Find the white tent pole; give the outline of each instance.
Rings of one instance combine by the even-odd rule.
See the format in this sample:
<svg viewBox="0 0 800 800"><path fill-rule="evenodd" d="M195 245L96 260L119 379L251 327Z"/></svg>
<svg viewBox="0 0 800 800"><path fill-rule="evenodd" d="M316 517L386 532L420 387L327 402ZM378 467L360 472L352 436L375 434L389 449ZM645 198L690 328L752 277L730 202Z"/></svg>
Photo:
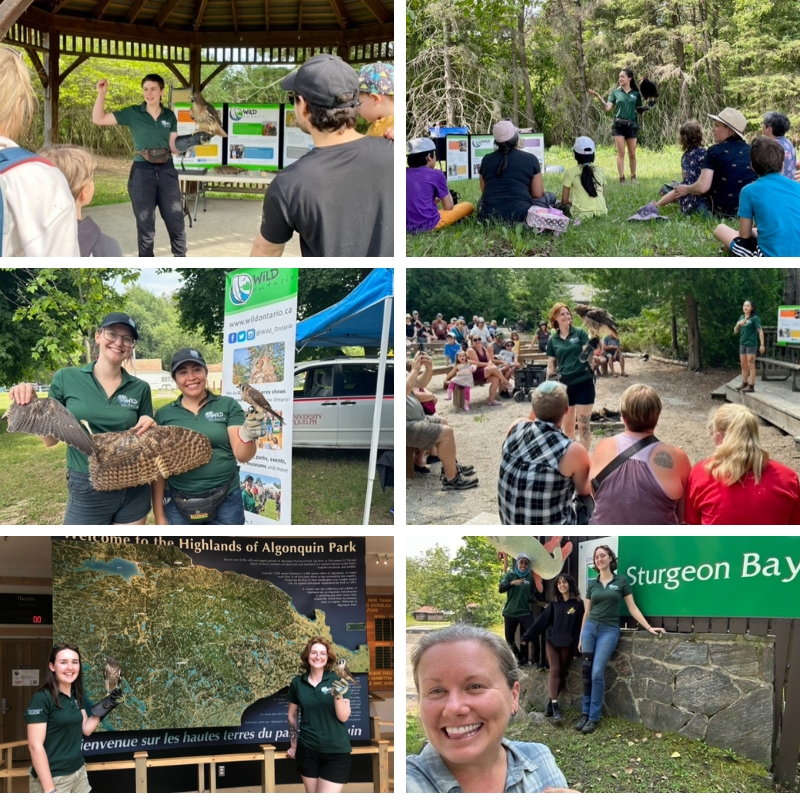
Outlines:
<svg viewBox="0 0 800 800"><path fill-rule="evenodd" d="M377 463L378 444L381 426L381 417L383 405L384 388L386 368L389 344L389 333L391 324L393 297L386 297L384 301L384 312L381 338L379 368L377 379L376 394L370 454L366 501L362 525L369 525L372 497Z"/></svg>

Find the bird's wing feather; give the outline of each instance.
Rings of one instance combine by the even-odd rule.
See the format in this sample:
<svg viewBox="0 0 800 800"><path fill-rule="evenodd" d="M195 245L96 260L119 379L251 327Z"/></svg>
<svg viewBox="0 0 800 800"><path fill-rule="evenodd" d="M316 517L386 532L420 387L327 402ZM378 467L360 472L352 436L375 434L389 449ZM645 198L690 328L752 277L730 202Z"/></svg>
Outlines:
<svg viewBox="0 0 800 800"><path fill-rule="evenodd" d="M86 455L90 455L95 451L91 437L67 408L52 398L35 398L23 406L13 402L7 414L8 420L8 432L16 432L33 434L41 436L51 436L75 448Z"/></svg>
<svg viewBox="0 0 800 800"><path fill-rule="evenodd" d="M102 434L95 437L97 455L89 458L90 476L93 487L99 491L114 491L151 483L160 477L166 478L186 472L208 463L212 456L212 447L207 437L200 433L176 426L160 426L148 429L141 437L130 431Z"/></svg>

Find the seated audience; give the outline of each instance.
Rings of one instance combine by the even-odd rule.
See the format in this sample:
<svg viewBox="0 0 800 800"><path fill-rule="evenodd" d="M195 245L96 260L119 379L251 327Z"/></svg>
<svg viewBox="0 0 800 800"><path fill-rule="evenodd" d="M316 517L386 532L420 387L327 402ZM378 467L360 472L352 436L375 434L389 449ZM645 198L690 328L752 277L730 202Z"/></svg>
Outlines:
<svg viewBox="0 0 800 800"><path fill-rule="evenodd" d="M615 361L620 364L620 375L624 377L629 377L625 371L625 359L621 349L621 344L620 339L609 334L603 338L601 346L603 356L607 363L612 376L616 377L614 366Z"/></svg>
<svg viewBox="0 0 800 800"><path fill-rule="evenodd" d="M800 185L781 174L784 161L784 151L775 139L764 136L755 137L751 147L751 158L753 170L760 177L754 182L744 187L741 193L739 205L739 231L725 224L719 224L713 233L732 255L742 257L775 257L800 255Z"/></svg>
<svg viewBox="0 0 800 800"><path fill-rule="evenodd" d="M629 525L675 525L682 522L685 490L691 466L689 459L681 449L658 441L653 435L662 409L660 398L650 386L635 384L626 389L621 398L620 409L625 431L612 438L599 440L592 455L590 477L593 482L595 498L595 509L590 524ZM655 440L633 454L609 474L605 475L599 486L594 483L603 470L619 456L649 437Z"/></svg>
<svg viewBox="0 0 800 800"><path fill-rule="evenodd" d="M519 419L512 424L503 443L498 488L498 504L501 522L505 525L554 525L577 524L578 514L576 503L590 507L589 456L582 444L573 441L563 433L561 426L568 407L567 389L563 384L548 380L536 388L532 395L532 411L528 418Z"/></svg>
<svg viewBox="0 0 800 800"><path fill-rule="evenodd" d="M502 373L507 380L512 380L516 372L520 366L515 352L513 340L505 341L502 333L498 333L498 341L492 346L498 348L495 355L495 364L500 367Z"/></svg>
<svg viewBox="0 0 800 800"><path fill-rule="evenodd" d="M707 151L703 144L703 132L699 123L693 119L682 125L679 130L679 138L683 153L681 160L682 176L682 184L691 185L697 182L701 174ZM700 210L701 197L694 194L689 194L679 197L674 188L653 204L659 208L674 202L678 200L681 212L687 216Z"/></svg>
<svg viewBox="0 0 800 800"><path fill-rule="evenodd" d="M455 363L457 354L463 351L461 345L456 342L455 334L452 331L447 333L446 338L446 343L444 349L445 360L448 365Z"/></svg>
<svg viewBox="0 0 800 800"><path fill-rule="evenodd" d="M762 134L767 137L774 138L781 146L784 151L784 163L781 171L783 175L791 180L794 180L797 161L794 145L788 140L785 134L790 130L791 124L787 116L776 112L767 112L763 118L762 127Z"/></svg>
<svg viewBox="0 0 800 800"><path fill-rule="evenodd" d="M711 457L700 462L692 468L688 481L685 519L688 524L719 525L800 525L800 484L797 473L789 467L770 459L769 454L760 442L758 417L744 405L728 404L717 409L711 418L710 428L716 449Z"/></svg>
<svg viewBox="0 0 800 800"><path fill-rule="evenodd" d="M431 329L437 341L445 341L448 330L449 330L447 322L443 318L443 314L438 313L435 320L431 323Z"/></svg>
<svg viewBox="0 0 800 800"><path fill-rule="evenodd" d="M548 344L550 339L550 330L546 321L541 321L536 332L537 345L540 353L546 353Z"/></svg>
<svg viewBox="0 0 800 800"><path fill-rule="evenodd" d="M597 216L604 216L608 214L604 193L605 176L601 169L594 165L596 147L592 139L582 135L574 142L573 153L578 165L566 168L563 179L561 202L569 216L576 219L586 219Z"/></svg>
<svg viewBox="0 0 800 800"><path fill-rule="evenodd" d="M501 384L504 390L508 390L511 384L503 375L499 368L493 364L490 353L484 345L477 327L472 332L471 340L472 346L467 349L467 356L470 362L476 365L477 369L474 374L475 385L489 384L489 406L495 406L502 405L495 399Z"/></svg>

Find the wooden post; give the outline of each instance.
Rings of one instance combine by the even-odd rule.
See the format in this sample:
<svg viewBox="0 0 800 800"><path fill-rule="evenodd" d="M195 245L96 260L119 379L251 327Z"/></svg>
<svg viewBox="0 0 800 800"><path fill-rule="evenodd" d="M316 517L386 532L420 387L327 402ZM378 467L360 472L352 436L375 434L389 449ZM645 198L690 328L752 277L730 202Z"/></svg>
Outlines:
<svg viewBox="0 0 800 800"><path fill-rule="evenodd" d="M209 765L209 793L217 793L217 788L216 784L217 776L217 766L216 762L211 762Z"/></svg>
<svg viewBox="0 0 800 800"><path fill-rule="evenodd" d="M6 751L6 769L11 770L13 767L13 748L8 748ZM6 793L12 793L12 777L9 775L6 779Z"/></svg>
<svg viewBox="0 0 800 800"><path fill-rule="evenodd" d="M465 409L465 398L464 387L455 384L452 400L454 407L461 409Z"/></svg>
<svg viewBox="0 0 800 800"><path fill-rule="evenodd" d="M260 745L264 755L264 759L262 763L262 793L275 793L276 789L275 776L275 756L276 748L272 745Z"/></svg>
<svg viewBox="0 0 800 800"><path fill-rule="evenodd" d="M196 44L190 44L189 82L194 92L201 91L201 83L200 46Z"/></svg>
<svg viewBox="0 0 800 800"><path fill-rule="evenodd" d="M33 2L33 0L4 0L0 5L0 41L2 41L12 26L16 23L19 18Z"/></svg>
<svg viewBox="0 0 800 800"><path fill-rule="evenodd" d="M58 142L58 113L59 81L59 41L58 34L55 29L51 29L42 35L42 40L45 47L44 70L46 74L46 83L44 87L44 120L43 143L46 147Z"/></svg>
<svg viewBox="0 0 800 800"><path fill-rule="evenodd" d="M147 765L148 753L144 751L134 753L135 771L135 777L136 793L147 793Z"/></svg>
<svg viewBox="0 0 800 800"><path fill-rule="evenodd" d="M198 793L201 794L205 792L205 764L201 763L197 765L198 769Z"/></svg>

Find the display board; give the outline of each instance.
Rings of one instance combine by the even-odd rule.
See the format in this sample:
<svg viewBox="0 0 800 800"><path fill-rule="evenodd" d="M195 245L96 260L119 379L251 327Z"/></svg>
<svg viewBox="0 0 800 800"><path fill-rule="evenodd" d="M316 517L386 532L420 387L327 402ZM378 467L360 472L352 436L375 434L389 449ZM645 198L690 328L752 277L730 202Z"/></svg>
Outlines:
<svg viewBox="0 0 800 800"><path fill-rule="evenodd" d="M53 538L54 641L74 642L82 652L86 697L97 701L104 696L103 671L106 656L114 656L121 666L124 703L104 720L102 731L84 740L83 753L90 754L241 743L288 743L286 693L293 678L300 673L299 656L309 638L317 635L332 641L336 654L346 659L359 685L350 687L353 713L347 727L353 740L369 739L365 542L363 537L174 536L73 536Z"/></svg>
<svg viewBox="0 0 800 800"><path fill-rule="evenodd" d="M248 268L228 273L226 283L223 357L223 394L239 400L246 414L252 403L242 397L241 386L247 383L263 396L283 421L268 413L266 420L267 434L259 439L256 456L239 470L247 524L291 524L291 474L293 391L295 354L298 268L270 269Z"/></svg>
<svg viewBox="0 0 800 800"><path fill-rule="evenodd" d="M473 179L478 179L480 175L480 164L484 157L494 152L494 137L490 134L484 136L478 135L474 135L470 136L470 177Z"/></svg>
<svg viewBox="0 0 800 800"><path fill-rule="evenodd" d="M196 166L213 167L222 165L225 139L220 136L215 136L206 143L191 148L182 156L174 156L173 158L177 166ZM198 129L189 112L192 103L176 102L173 107L177 118L178 136L192 134Z"/></svg>
<svg viewBox="0 0 800 800"><path fill-rule="evenodd" d="M278 170L280 153L280 137L281 107L276 104L227 104L228 134L227 145L227 164L244 169L274 171Z"/></svg>
<svg viewBox="0 0 800 800"><path fill-rule="evenodd" d="M777 344L782 345L792 344L800 346L800 306L780 306L778 312L777 337Z"/></svg>
<svg viewBox="0 0 800 800"><path fill-rule="evenodd" d="M469 137L466 135L448 135L446 138L446 161L445 168L447 180L449 182L460 180L466 180L470 178L469 165Z"/></svg>
<svg viewBox="0 0 800 800"><path fill-rule="evenodd" d="M369 687L370 691L394 691L394 597L390 595L368 595L367 600L367 636L370 658Z"/></svg>
<svg viewBox="0 0 800 800"><path fill-rule="evenodd" d="M283 127L282 168L285 168L313 149L313 140L311 136L300 129L297 125L294 106L286 104L283 108Z"/></svg>
<svg viewBox="0 0 800 800"><path fill-rule="evenodd" d="M539 162L542 172L545 172L545 144L544 135L539 133L520 133L520 140L525 151L531 153L536 156Z"/></svg>

